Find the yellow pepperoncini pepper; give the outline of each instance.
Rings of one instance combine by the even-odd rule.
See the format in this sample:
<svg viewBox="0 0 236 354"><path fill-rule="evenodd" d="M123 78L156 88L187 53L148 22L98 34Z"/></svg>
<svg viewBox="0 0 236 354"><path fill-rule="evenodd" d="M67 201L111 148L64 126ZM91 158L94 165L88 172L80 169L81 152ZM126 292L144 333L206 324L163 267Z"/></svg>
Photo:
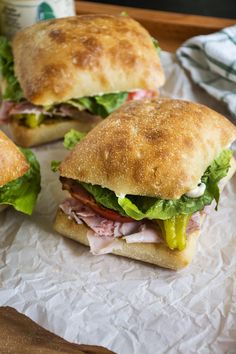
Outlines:
<svg viewBox="0 0 236 354"><path fill-rule="evenodd" d="M40 125L43 121L44 119L44 115L42 114L37 115L35 114L27 114L25 120L25 125L30 128L35 128Z"/></svg>
<svg viewBox="0 0 236 354"><path fill-rule="evenodd" d="M157 221L161 229L164 238L169 248L173 250L177 248L180 252L181 251L186 248L186 231L191 214L189 215L178 215L166 220L159 220Z"/></svg>
<svg viewBox="0 0 236 354"><path fill-rule="evenodd" d="M31 128L35 128L41 124L44 121L45 117L43 114L36 114L38 115L31 113L33 114L19 114L13 115L14 118L18 120L23 120L23 124L27 127Z"/></svg>

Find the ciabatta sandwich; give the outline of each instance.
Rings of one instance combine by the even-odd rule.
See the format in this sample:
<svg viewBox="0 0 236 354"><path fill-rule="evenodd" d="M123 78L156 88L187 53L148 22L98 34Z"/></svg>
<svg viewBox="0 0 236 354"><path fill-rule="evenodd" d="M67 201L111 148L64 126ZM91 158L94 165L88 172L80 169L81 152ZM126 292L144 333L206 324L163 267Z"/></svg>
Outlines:
<svg viewBox="0 0 236 354"><path fill-rule="evenodd" d="M96 127L76 145L72 151L60 165L60 178L63 186L72 196L60 205L55 222L55 229L63 235L89 246L93 254L112 253L173 269L178 269L188 265L192 259L203 218L212 203L218 204L220 193L225 183L234 174L236 166L230 146L236 138L236 127L221 115L202 105L185 101L168 99L151 99L127 103Z"/></svg>
<svg viewBox="0 0 236 354"><path fill-rule="evenodd" d="M12 43L12 55L10 46L3 37L0 42L0 53L3 101L0 116L4 119L10 119L10 126L15 142L26 147L40 144L62 138L67 131L72 128L87 132L98 123L101 119L120 107L125 101L157 96L159 87L164 83L164 75L160 62L157 43L139 23L126 16L98 15L83 15L76 17L71 17L40 22L17 33Z"/></svg>
<svg viewBox="0 0 236 354"><path fill-rule="evenodd" d="M40 168L35 156L29 149L20 149L0 130L0 211L2 211L6 206L11 205L17 210L27 214L31 214L35 205L38 194L40 190Z"/></svg>

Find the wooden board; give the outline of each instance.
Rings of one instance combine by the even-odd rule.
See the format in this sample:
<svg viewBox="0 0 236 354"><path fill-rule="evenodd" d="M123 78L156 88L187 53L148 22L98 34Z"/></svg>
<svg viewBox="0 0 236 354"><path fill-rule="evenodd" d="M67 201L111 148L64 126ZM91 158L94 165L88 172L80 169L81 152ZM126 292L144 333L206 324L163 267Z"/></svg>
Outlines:
<svg viewBox="0 0 236 354"><path fill-rule="evenodd" d="M174 51L187 39L196 35L207 34L217 31L225 27L231 26L236 24L236 20L192 15L183 14L143 9L105 4L82 1L76 1L76 10L77 14L96 13L118 14L124 11L137 20L148 30L153 37L157 38L163 50Z"/></svg>
<svg viewBox="0 0 236 354"><path fill-rule="evenodd" d="M40 326L28 317L21 313L10 307L0 307L0 353L5 354L70 354L115 354L114 352L102 347L98 346L78 344L70 343L58 336Z"/></svg>

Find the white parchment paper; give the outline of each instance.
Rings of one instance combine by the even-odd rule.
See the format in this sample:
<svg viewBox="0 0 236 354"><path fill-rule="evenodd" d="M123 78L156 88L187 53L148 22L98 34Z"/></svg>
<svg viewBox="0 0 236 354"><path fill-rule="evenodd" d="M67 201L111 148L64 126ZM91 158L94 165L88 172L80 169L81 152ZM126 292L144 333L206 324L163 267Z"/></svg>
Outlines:
<svg viewBox="0 0 236 354"><path fill-rule="evenodd" d="M34 213L30 218L10 209L0 215L0 305L13 307L22 312L44 327L70 341L81 343L102 345L120 354L136 353L140 354L173 353L236 353L236 174L224 191L221 198L219 210L208 217L204 225L198 245L197 253L190 267L178 272L170 271L111 255L93 257L86 248L53 232L52 225L57 206L64 196L57 176L49 170L51 159L61 160L66 153L61 142L34 149L41 164L42 174L42 190ZM227 113L223 107L199 89L193 86L186 75L175 61L173 56L163 52L162 59L167 75L166 85L162 91L163 95L184 98L204 103L223 113Z"/></svg>

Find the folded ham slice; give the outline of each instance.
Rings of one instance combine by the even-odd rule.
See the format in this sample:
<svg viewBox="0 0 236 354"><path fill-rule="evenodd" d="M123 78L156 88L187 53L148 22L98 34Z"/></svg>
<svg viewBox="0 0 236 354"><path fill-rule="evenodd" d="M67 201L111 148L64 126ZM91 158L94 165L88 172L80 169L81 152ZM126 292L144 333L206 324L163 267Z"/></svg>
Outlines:
<svg viewBox="0 0 236 354"><path fill-rule="evenodd" d="M158 234L157 230L149 226L149 228L146 224L142 224L144 225L141 225L138 232L127 236L123 237L127 243L158 243L163 242L163 241Z"/></svg>
<svg viewBox="0 0 236 354"><path fill-rule="evenodd" d="M114 249L120 248L121 244L117 242L117 238L121 237L128 243L159 243L163 241L158 232L158 231L150 221L136 221L124 223L119 222L107 219L95 213L93 209L83 204L79 201L73 198L67 198L60 206L61 210L70 218L74 220L79 224L83 222L91 229L87 235L90 246L90 251L95 255L109 253Z"/></svg>
<svg viewBox="0 0 236 354"><path fill-rule="evenodd" d="M2 104L0 114L0 119L5 119L9 117L10 115L25 114L37 114L35 115L43 114L49 117L52 117L56 115L59 116L63 117L78 118L80 117L80 110L77 108L65 103L66 104L61 104L57 106L50 110L46 109L42 106L38 106L34 105L27 101L23 101L18 103L17 102L9 101L3 101Z"/></svg>
<svg viewBox="0 0 236 354"><path fill-rule="evenodd" d="M201 224L201 213L203 212L197 212L193 214L192 215L189 221L186 232L187 234L187 235L197 230L200 230Z"/></svg>
<svg viewBox="0 0 236 354"><path fill-rule="evenodd" d="M16 102L10 101L3 101L1 102L0 111L0 123L4 123L8 120L9 116L9 114L10 110L14 107L15 103Z"/></svg>
<svg viewBox="0 0 236 354"><path fill-rule="evenodd" d="M18 103L13 101L2 101L0 109L0 121L4 122L9 119L11 115L26 114L33 114L38 115L42 114L48 117L58 116L72 118L76 119L81 118L81 112L79 109L68 104L62 104L55 107L50 111L46 109L42 106L38 106L34 105L27 101L23 101Z"/></svg>
<svg viewBox="0 0 236 354"><path fill-rule="evenodd" d="M11 109L10 108L9 115L28 114L33 114L38 115L43 113L44 114L49 114L42 106L38 106L34 105L27 101L23 101L18 103L15 102L13 107Z"/></svg>
<svg viewBox="0 0 236 354"><path fill-rule="evenodd" d="M90 252L94 255L100 255L110 253L115 249L122 249L122 245L121 244L118 240L113 238L109 236L103 236L98 237L98 236L94 231L90 230L89 230L87 234L88 242L89 240Z"/></svg>

